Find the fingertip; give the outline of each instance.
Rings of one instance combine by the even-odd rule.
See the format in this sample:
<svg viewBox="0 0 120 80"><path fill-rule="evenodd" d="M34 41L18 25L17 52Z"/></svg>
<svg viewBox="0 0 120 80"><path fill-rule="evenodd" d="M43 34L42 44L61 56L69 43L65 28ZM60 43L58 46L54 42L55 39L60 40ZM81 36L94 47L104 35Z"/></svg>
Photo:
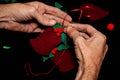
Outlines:
<svg viewBox="0 0 120 80"><path fill-rule="evenodd" d="M72 22L72 17L70 16L68 16L68 21L71 22Z"/></svg>
<svg viewBox="0 0 120 80"><path fill-rule="evenodd" d="M69 27L74 28L74 24L73 26L70 22L68 25L67 23L67 27Z"/></svg>
<svg viewBox="0 0 120 80"><path fill-rule="evenodd" d="M56 21L54 20L50 20L49 23L49 25L55 25L56 23Z"/></svg>
<svg viewBox="0 0 120 80"><path fill-rule="evenodd" d="M66 33L74 40L79 36L79 32L73 27L67 27L67 29Z"/></svg>
<svg viewBox="0 0 120 80"><path fill-rule="evenodd" d="M32 32L39 32L41 33L45 30L39 29L41 28L37 28Z"/></svg>
<svg viewBox="0 0 120 80"><path fill-rule="evenodd" d="M71 16L67 14L65 17L65 20L69 21L67 22L72 22L72 17Z"/></svg>
<svg viewBox="0 0 120 80"><path fill-rule="evenodd" d="M75 28L69 27L66 28L66 33L70 34L74 29Z"/></svg>

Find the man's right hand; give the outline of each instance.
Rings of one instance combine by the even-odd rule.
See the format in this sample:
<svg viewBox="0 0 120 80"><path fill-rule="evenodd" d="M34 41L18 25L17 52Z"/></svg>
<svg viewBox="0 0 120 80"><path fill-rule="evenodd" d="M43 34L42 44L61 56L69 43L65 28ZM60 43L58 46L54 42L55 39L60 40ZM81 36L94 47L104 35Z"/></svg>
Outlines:
<svg viewBox="0 0 120 80"><path fill-rule="evenodd" d="M108 47L106 43L106 36L99 31L94 28L93 26L86 24L79 24L75 23L77 24L72 24L68 25L68 26L65 31L73 40L75 45L75 51L77 59L78 59L79 67L76 77L76 79L74 80L97 80L98 76L101 66L102 63L106 53L108 49Z"/></svg>

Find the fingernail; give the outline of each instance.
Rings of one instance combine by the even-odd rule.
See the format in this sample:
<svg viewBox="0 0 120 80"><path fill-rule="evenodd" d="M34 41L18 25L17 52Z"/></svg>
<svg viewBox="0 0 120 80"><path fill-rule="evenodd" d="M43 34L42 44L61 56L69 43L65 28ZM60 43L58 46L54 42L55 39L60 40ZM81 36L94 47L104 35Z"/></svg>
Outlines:
<svg viewBox="0 0 120 80"><path fill-rule="evenodd" d="M50 20L49 24L52 25L53 25L57 22L54 20Z"/></svg>
<svg viewBox="0 0 120 80"><path fill-rule="evenodd" d="M74 25L70 24L67 26L73 28L73 26Z"/></svg>

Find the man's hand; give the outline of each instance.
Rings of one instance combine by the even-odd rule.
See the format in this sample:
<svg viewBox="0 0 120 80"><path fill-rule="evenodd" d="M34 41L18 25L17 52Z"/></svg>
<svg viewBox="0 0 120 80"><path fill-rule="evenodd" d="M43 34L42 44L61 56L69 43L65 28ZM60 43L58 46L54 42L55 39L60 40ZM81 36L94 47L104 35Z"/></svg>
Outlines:
<svg viewBox="0 0 120 80"><path fill-rule="evenodd" d="M64 25L64 26L68 24L72 20L71 17L64 12L59 9L55 7L50 6L40 2L36 2L36 1L34 2L20 3L8 4L4 4L0 5L0 28L2 28L15 31L31 32L39 32L43 31L39 28L38 27L36 23L35 22L31 22L24 24L26 23L22 23L23 21L27 21L32 19L36 19L40 24L47 26L52 26L57 22L62 24L62 23L65 18Z"/></svg>
<svg viewBox="0 0 120 80"><path fill-rule="evenodd" d="M76 56L78 60L79 66L78 72L76 76L76 79L74 80L97 80L100 69L102 63L106 53L108 49L108 47L106 43L106 36L100 32L95 29L95 28L90 25L86 24L71 24L66 28L65 33L66 31L68 35L73 39L75 46Z"/></svg>

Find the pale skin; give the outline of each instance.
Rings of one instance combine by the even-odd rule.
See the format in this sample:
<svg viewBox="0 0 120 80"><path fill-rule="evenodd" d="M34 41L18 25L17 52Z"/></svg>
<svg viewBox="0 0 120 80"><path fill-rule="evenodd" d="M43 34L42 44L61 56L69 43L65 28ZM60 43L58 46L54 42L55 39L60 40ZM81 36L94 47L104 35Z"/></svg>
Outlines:
<svg viewBox="0 0 120 80"><path fill-rule="evenodd" d="M103 61L106 53L108 49L108 47L106 43L106 36L97 30L92 26L87 24L70 24L65 30L66 33L73 39L75 47L76 56L78 60L79 67L78 68L78 72L77 72L75 80L97 80L98 78L99 72Z"/></svg>
<svg viewBox="0 0 120 80"><path fill-rule="evenodd" d="M64 24L65 22L64 26L68 24L68 22L71 22L72 20L72 18L66 13L55 7L50 6L40 2L34 1L35 2L20 3L8 4L4 4L0 5L0 28L16 31L29 32L41 32L43 31L39 28L37 28L41 26L39 26L34 22L30 22L26 24L20 22L23 21L27 21L32 19L36 19L40 24L47 26L52 26L57 22L61 23L61 25L63 21L65 18Z"/></svg>
<svg viewBox="0 0 120 80"><path fill-rule="evenodd" d="M28 24L22 23L22 21L32 20L30 19L35 19L41 24L47 26L53 26L57 22L62 24L62 23L64 19L64 27L65 25L64 32L66 33L72 38L75 46L75 53L78 60L77 60L79 65L75 80L97 80L102 63L104 59L106 53L108 49L108 47L106 43L106 36L99 31L94 28L93 26L86 24L71 23L72 19L69 15L59 9L56 8L45 4L40 2L26 2L28 3L24 3L6 4L0 5L0 27L1 29L5 29L15 31L25 32L29 33L34 32L41 32L45 31L41 29L40 28L35 22L26 23Z"/></svg>

